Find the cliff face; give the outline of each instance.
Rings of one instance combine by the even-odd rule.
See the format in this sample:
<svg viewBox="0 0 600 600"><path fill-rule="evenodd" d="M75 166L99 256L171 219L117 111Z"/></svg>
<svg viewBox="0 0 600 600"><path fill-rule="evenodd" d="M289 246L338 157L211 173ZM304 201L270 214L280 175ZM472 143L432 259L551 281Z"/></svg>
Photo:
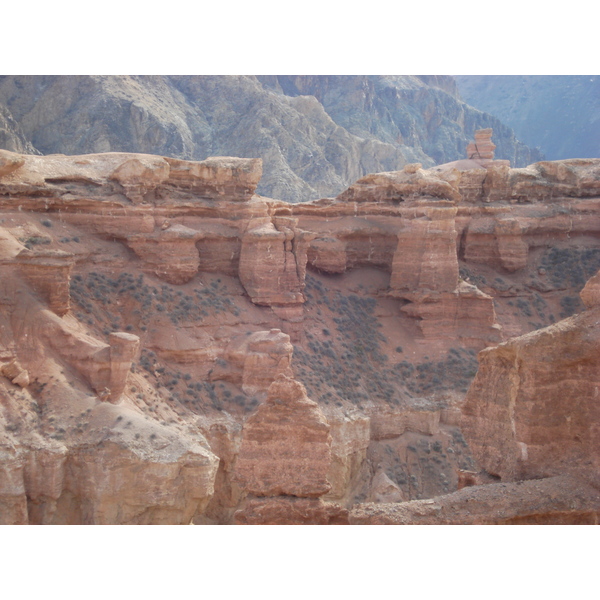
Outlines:
<svg viewBox="0 0 600 600"><path fill-rule="evenodd" d="M510 459L526 443L532 466L558 455L538 435L530 420L542 409L532 390L553 375L560 381L546 399L563 416L571 416L570 427L560 422L566 462L593 454L593 431L583 432L579 406L559 407L575 362L556 367L531 361L531 375L523 375L513 438L501 387L494 396L486 391L501 376L516 379L510 368L500 376L492 357L521 352L521 342L509 342L483 352L482 369L466 400L465 415L483 419L486 428L460 421L464 395L477 369L476 351L553 323L585 307L575 295L600 267L599 160L546 162L516 170L486 154L426 170L414 163L401 170L364 176L336 198L296 204L256 196L262 165L257 159L210 158L200 162L128 153L41 157L4 152L0 154L0 427L2 519L8 523L345 523L371 520L364 502L409 504L456 492L466 482L553 475L580 478L580 472L514 470ZM570 320L579 332L594 309L597 281L593 279L581 295L589 311ZM506 462L492 468L478 435L487 435ZM576 519L558 500L535 518ZM593 353L575 359L586 366L585 395L593 393ZM585 519L596 514L587 486L577 507ZM531 514L531 506L516 503L510 519ZM490 131L478 135L491 146ZM543 329L529 336L548 339Z"/></svg>
<svg viewBox="0 0 600 600"><path fill-rule="evenodd" d="M77 155L86 153L133 152L170 156L190 160L202 160L210 156L235 156L262 159L264 172L257 191L262 195L294 202L336 195L358 178L372 172L396 170L411 162L419 161L427 166L461 158L465 144L476 128L495 127L500 156L522 167L542 157L516 141L511 131L495 119L460 102L448 78L388 77L335 77L159 76L7 76L0 78L0 147L16 152Z"/></svg>

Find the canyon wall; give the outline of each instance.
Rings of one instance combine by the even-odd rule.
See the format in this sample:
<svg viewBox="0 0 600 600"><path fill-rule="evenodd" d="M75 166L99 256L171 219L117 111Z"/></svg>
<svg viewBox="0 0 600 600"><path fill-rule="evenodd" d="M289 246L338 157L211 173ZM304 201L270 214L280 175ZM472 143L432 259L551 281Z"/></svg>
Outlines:
<svg viewBox="0 0 600 600"><path fill-rule="evenodd" d="M256 196L262 169L261 160L214 157L199 162L130 153L43 157L0 151L0 375L1 501L5 523L321 523L408 522L434 498L445 523L464 520L453 498L481 498L480 522L597 519L591 467L598 468L595 430L597 278L586 281L600 269L600 161L588 159L538 163L519 169L494 159L490 130L477 132L478 154L427 170L414 162L397 171L366 175L336 197L295 204ZM486 498L498 498L498 478L509 487L539 476L549 481L534 489L542 496L555 477L573 477L584 486L579 503L569 512L566 496L533 508L516 500L504 516L485 514ZM468 493L458 488L476 482Z"/></svg>

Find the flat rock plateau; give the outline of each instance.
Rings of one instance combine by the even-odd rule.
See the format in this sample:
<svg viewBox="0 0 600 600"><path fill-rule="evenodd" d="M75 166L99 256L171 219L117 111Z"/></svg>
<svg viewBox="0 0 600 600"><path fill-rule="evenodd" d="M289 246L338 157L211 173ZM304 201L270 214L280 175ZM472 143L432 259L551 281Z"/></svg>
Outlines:
<svg viewBox="0 0 600 600"><path fill-rule="evenodd" d="M367 174L333 197L294 203L258 195L263 166L260 159L216 156L201 161L129 152L43 156L0 150L0 522L6 524L413 524L598 523L600 508L600 158L544 161L517 168L495 157L491 129L478 130L463 157L434 167L404 160L400 169ZM291 101L308 113L316 109L303 95ZM303 90L311 81L270 81Z"/></svg>

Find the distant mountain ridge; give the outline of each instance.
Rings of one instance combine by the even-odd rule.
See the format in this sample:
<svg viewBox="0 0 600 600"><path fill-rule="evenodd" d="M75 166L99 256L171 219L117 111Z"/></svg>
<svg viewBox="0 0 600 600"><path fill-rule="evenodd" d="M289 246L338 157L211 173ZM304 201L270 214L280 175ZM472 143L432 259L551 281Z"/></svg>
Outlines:
<svg viewBox="0 0 600 600"><path fill-rule="evenodd" d="M491 114L513 129L520 140L532 147L538 147L548 160L555 160L571 158L600 158L600 77L592 75L522 76L503 75L479 76L456 76L455 79L462 97L467 103Z"/></svg>
<svg viewBox="0 0 600 600"><path fill-rule="evenodd" d="M466 146L477 129L493 127L497 158L510 160L513 166L523 166L542 159L543 155L519 142L512 130L495 117L473 108L460 99L455 79L445 76L6 76L0 78L0 147L18 152L80 154L114 151L149 153L194 160L224 155L263 159L263 176L257 193L293 202L335 196L364 174L401 169L406 163L419 162L425 167L464 158Z"/></svg>

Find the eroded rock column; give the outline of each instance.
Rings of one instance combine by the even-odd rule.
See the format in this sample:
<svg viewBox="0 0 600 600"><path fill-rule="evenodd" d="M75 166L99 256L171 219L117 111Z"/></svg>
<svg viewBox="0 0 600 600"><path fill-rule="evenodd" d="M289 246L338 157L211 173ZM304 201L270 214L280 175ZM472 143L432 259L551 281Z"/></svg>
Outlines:
<svg viewBox="0 0 600 600"><path fill-rule="evenodd" d="M317 404L308 398L304 386L299 382L282 373L270 386L267 399L247 421L244 427L242 441L234 472L234 479L250 494L234 517L235 523L327 523L337 519L343 519L346 512L339 506L323 502L320 498L332 488L327 478L332 460L330 426Z"/></svg>
<svg viewBox="0 0 600 600"><path fill-rule="evenodd" d="M71 272L74 262L73 255L64 251L54 250L33 252L29 250L23 250L16 256L15 261L25 281L47 302L50 309L59 316L65 315L70 310L70 280Z"/></svg>
<svg viewBox="0 0 600 600"><path fill-rule="evenodd" d="M306 264L307 242L301 234L294 229L295 220L289 219L285 221L278 219L277 226L268 217L252 219L243 237L239 265L239 278L254 304L270 305L302 304L305 300L303 293Z"/></svg>

